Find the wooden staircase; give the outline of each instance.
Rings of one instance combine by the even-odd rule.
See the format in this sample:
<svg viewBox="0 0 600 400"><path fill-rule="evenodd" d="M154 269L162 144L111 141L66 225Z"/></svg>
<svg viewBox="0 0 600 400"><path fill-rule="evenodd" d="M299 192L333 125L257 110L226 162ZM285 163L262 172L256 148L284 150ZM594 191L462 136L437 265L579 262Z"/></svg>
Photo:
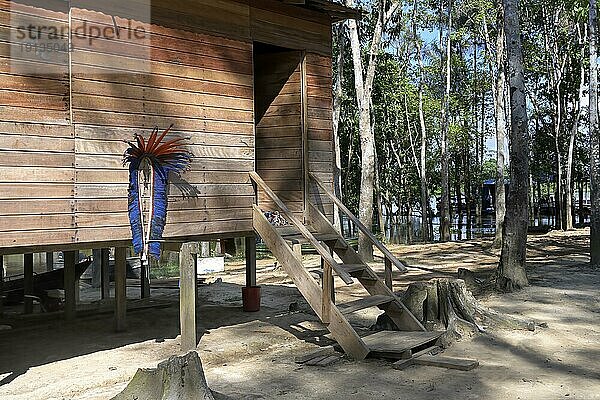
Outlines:
<svg viewBox="0 0 600 400"><path fill-rule="evenodd" d="M438 333L426 331L422 324L413 316L391 289L391 272L392 264L405 273L406 267L390 253L388 249L376 239L316 177L311 177L352 221L371 238L372 243L384 254L386 267L385 280L381 279L335 229L324 215L314 205L309 205L305 224L295 215L288 208L260 177L257 173L251 172L251 179L273 202L291 225L280 227L276 227L271 224L258 206L254 204L253 217L254 230L258 233L293 281L314 311L346 353L358 361L370 355L391 358L402 358L433 344L440 337ZM401 331L380 332L361 338L347 319L348 314L371 307L377 307L383 310ZM348 285L359 282L370 295L360 299L342 304L335 304L334 286L333 281L335 275ZM321 256L322 269L321 285L303 265L301 253L297 250L301 244L310 244ZM336 254L340 261L336 260Z"/></svg>

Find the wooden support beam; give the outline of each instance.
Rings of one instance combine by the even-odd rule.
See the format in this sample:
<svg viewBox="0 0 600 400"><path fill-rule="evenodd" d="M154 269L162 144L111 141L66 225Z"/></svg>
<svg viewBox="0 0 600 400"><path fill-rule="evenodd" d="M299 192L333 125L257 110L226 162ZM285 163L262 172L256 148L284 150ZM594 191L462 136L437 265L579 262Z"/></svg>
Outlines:
<svg viewBox="0 0 600 400"><path fill-rule="evenodd" d="M99 288L101 285L101 259L102 253L101 255L102 249L93 249L92 252L93 259L92 266L92 278L91 283L93 288Z"/></svg>
<svg viewBox="0 0 600 400"><path fill-rule="evenodd" d="M5 277L4 270L4 266L3 257L4 256L0 255L0 318L4 317L3 316L4 308L4 275Z"/></svg>
<svg viewBox="0 0 600 400"><path fill-rule="evenodd" d="M154 261L151 257L148 261L148 265L141 265L140 272L140 295L141 299L150 297L150 278L149 274L151 265Z"/></svg>
<svg viewBox="0 0 600 400"><path fill-rule="evenodd" d="M64 269L64 279L65 301L64 312L65 318L68 322L76 318L76 291L78 291L78 287L76 279L76 260L78 253L77 251L63 251Z"/></svg>
<svg viewBox="0 0 600 400"><path fill-rule="evenodd" d="M106 248L101 250L101 258L100 263L101 277L100 275L101 281L101 298L106 299L110 298L110 282L109 259L109 250L110 249Z"/></svg>
<svg viewBox="0 0 600 400"><path fill-rule="evenodd" d="M386 257L385 260L385 274L384 278L385 284L391 291L393 291L392 270L392 264L390 260Z"/></svg>
<svg viewBox="0 0 600 400"><path fill-rule="evenodd" d="M126 254L127 248L123 247L117 247L115 250L115 329L118 333L126 330L126 307L127 303L126 284Z"/></svg>
<svg viewBox="0 0 600 400"><path fill-rule="evenodd" d="M195 350L197 346L196 335L196 287L197 265L196 258L199 251L198 243L192 242L190 243L184 243L181 248L179 261L180 271L180 317L181 339L181 350L185 352Z"/></svg>
<svg viewBox="0 0 600 400"><path fill-rule="evenodd" d="M246 271L246 287L252 287L256 286L256 237L252 236L253 237L245 237L245 249Z"/></svg>
<svg viewBox="0 0 600 400"><path fill-rule="evenodd" d="M31 314L33 311L33 253L29 253L24 255L24 314Z"/></svg>
<svg viewBox="0 0 600 400"><path fill-rule="evenodd" d="M46 252L46 271L49 272L54 270L54 253L52 252Z"/></svg>

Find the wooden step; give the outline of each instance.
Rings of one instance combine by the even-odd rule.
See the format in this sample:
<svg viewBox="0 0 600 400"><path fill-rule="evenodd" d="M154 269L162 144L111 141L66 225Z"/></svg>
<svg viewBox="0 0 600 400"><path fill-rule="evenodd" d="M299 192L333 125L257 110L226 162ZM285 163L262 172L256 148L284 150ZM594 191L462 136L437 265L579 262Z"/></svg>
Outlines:
<svg viewBox="0 0 600 400"><path fill-rule="evenodd" d="M339 264L340 268L341 268L350 274L363 271L368 267L364 264Z"/></svg>
<svg viewBox="0 0 600 400"><path fill-rule="evenodd" d="M364 309L390 303L390 302L394 301L394 298L390 296L380 295L374 295L368 297L342 304L339 304L338 307L344 315L348 314Z"/></svg>
<svg viewBox="0 0 600 400"><path fill-rule="evenodd" d="M400 331L382 331L362 338L364 342L370 350L369 356L396 359L400 359L407 354L408 351L415 353L425 348L432 347L443 332L430 332L416 331L412 332Z"/></svg>
<svg viewBox="0 0 600 400"><path fill-rule="evenodd" d="M290 241L294 244L306 244L311 242L307 239L300 233L295 233L297 234L283 235L283 237L286 241ZM325 234L313 233L316 239L322 242L337 240L339 239L339 234Z"/></svg>
<svg viewBox="0 0 600 400"><path fill-rule="evenodd" d="M374 276L369 275L366 270L368 265L363 264L339 264L339 267L345 271L352 276L365 281L376 281L380 278Z"/></svg>
<svg viewBox="0 0 600 400"><path fill-rule="evenodd" d="M282 236L297 235L301 234L300 233L296 227L292 225L285 225L287 226L282 226L274 227L277 232Z"/></svg>
<svg viewBox="0 0 600 400"><path fill-rule="evenodd" d="M329 240L325 241L325 244L329 247L335 249L346 250L350 247L349 246L343 239L342 241L339 237L335 240Z"/></svg>

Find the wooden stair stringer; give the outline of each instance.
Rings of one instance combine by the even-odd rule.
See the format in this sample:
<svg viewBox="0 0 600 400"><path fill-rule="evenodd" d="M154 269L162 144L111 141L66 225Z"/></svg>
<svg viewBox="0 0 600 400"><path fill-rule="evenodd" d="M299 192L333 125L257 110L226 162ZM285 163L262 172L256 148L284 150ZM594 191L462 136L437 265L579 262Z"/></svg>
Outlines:
<svg viewBox="0 0 600 400"><path fill-rule="evenodd" d="M285 240L269 222L258 207L253 205L253 227L280 263L285 271L292 280L300 292L320 319L327 327L335 339L348 355L357 360L362 360L368 355L369 349L348 321L333 304L329 309L328 321L323 321L323 313L322 290L320 286L305 268L300 260Z"/></svg>
<svg viewBox="0 0 600 400"><path fill-rule="evenodd" d="M356 251L349 245L344 248L334 248L334 251L345 264L363 264L366 266L364 273L370 278L366 279L360 276L355 277L371 295L382 295L394 297L394 301L380 307L386 312L400 330L405 331L426 331L426 329L421 323L406 307L398 296L393 293L370 267L364 262ZM316 230L323 233L335 233L339 236L338 241L348 244L345 240L325 216L313 205L309 203L308 212L308 217L311 227Z"/></svg>

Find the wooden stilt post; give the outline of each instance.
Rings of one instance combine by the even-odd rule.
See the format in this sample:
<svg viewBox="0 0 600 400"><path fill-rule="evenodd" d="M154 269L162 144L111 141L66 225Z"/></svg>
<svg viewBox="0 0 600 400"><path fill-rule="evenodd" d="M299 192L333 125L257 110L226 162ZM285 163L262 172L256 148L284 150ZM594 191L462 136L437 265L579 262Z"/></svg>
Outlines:
<svg viewBox="0 0 600 400"><path fill-rule="evenodd" d="M252 287L256 286L256 239L253 235L249 237L245 237L245 249L246 271L246 287Z"/></svg>
<svg viewBox="0 0 600 400"><path fill-rule="evenodd" d="M64 311L65 319L68 321L75 319L76 313L76 291L78 291L78 286L76 280L76 259L78 252L76 251L63 251L64 269L64 279L65 301Z"/></svg>
<svg viewBox="0 0 600 400"><path fill-rule="evenodd" d="M196 349L197 345L196 336L196 277L197 273L196 266L196 258L199 250L198 243L183 243L180 252L179 262L180 270L180 317L181 339L181 350L186 352Z"/></svg>
<svg viewBox="0 0 600 400"><path fill-rule="evenodd" d="M74 304L76 305L80 303L80 280L78 275L75 275L75 302ZM74 253L75 264L79 263L81 255L80 254L79 250L75 250Z"/></svg>
<svg viewBox="0 0 600 400"><path fill-rule="evenodd" d="M108 299L110 296L110 291L109 258L109 249L101 249L101 261L100 265L101 273L101 299Z"/></svg>
<svg viewBox="0 0 600 400"><path fill-rule="evenodd" d="M33 311L33 298L31 297L33 294L33 254L29 253L30 254L24 254L24 314L31 314Z"/></svg>
<svg viewBox="0 0 600 400"><path fill-rule="evenodd" d="M52 252L46 252L46 271L48 271L49 272L54 270L54 253Z"/></svg>
<svg viewBox="0 0 600 400"><path fill-rule="evenodd" d="M115 250L115 329L118 333L126 330L126 304L127 298L126 289L126 254L127 248L123 247L117 247Z"/></svg>
<svg viewBox="0 0 600 400"><path fill-rule="evenodd" d="M386 257L385 260L385 273L384 278L385 284L389 289L393 291L392 270L392 264L390 260Z"/></svg>
<svg viewBox="0 0 600 400"><path fill-rule="evenodd" d="M150 297L150 288L149 271L150 267L154 260L150 257L146 266L142 264L140 270L140 295L142 299Z"/></svg>
<svg viewBox="0 0 600 400"><path fill-rule="evenodd" d="M4 275L5 277L4 270L4 266L3 257L4 256L0 255L0 318L4 317L3 316L4 308Z"/></svg>
<svg viewBox="0 0 600 400"><path fill-rule="evenodd" d="M93 249L92 252L93 259L92 268L92 279L91 283L93 288L99 288L101 285L101 265L102 249Z"/></svg>

